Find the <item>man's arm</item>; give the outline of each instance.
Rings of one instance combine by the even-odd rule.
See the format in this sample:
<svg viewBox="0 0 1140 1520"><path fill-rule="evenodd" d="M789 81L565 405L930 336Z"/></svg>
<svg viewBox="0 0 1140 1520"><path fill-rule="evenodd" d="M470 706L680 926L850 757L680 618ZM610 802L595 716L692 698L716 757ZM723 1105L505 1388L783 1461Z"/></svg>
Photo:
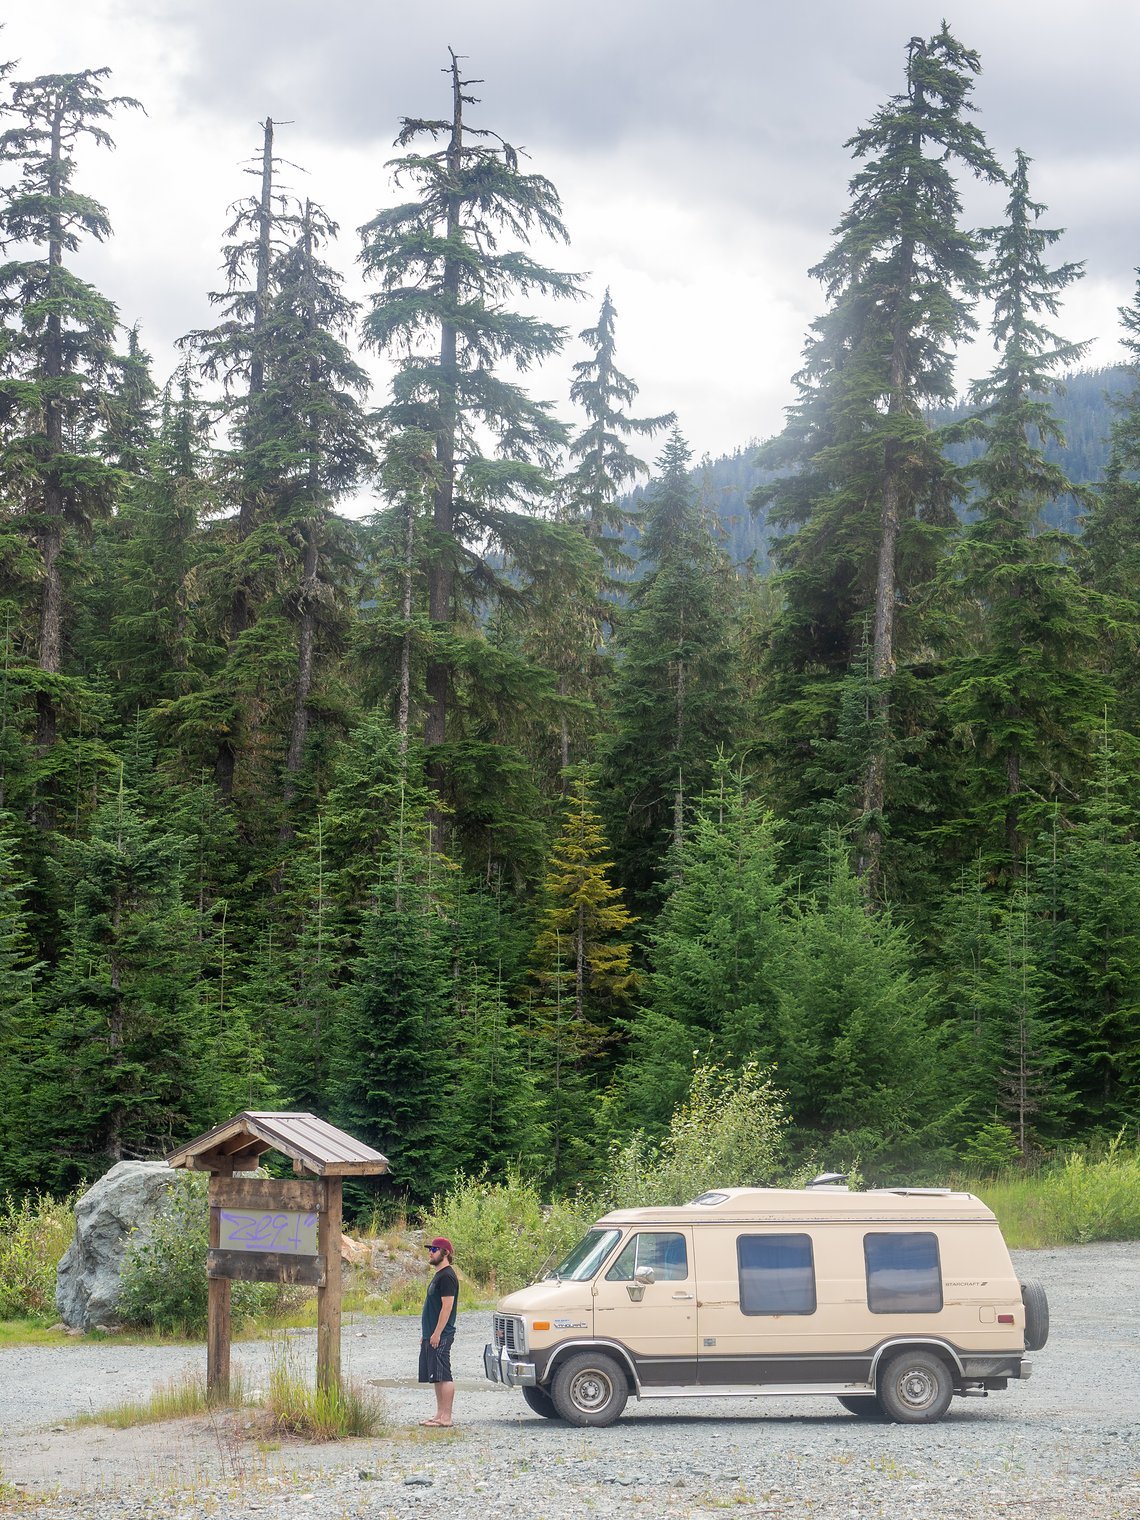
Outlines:
<svg viewBox="0 0 1140 1520"><path fill-rule="evenodd" d="M438 1347L442 1332L450 1316L452 1308L455 1303L455 1295L441 1297L441 1308L437 1325L429 1340L429 1344L434 1348Z"/></svg>

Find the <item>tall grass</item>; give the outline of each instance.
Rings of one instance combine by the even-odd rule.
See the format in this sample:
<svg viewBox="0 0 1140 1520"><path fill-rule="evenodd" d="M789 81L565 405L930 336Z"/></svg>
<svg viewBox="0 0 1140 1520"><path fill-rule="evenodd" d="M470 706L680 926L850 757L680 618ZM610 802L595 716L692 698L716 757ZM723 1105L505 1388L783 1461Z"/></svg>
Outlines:
<svg viewBox="0 0 1140 1520"><path fill-rule="evenodd" d="M75 1223L72 1199L57 1200L43 1193L18 1201L6 1196L0 1203L0 1319L25 1318L41 1321L55 1318L55 1291L58 1262L74 1237Z"/></svg>
<svg viewBox="0 0 1140 1520"><path fill-rule="evenodd" d="M231 1375L228 1390L207 1389L204 1374L189 1371L158 1386L147 1399L126 1401L97 1411L88 1411L70 1422L79 1426L96 1424L120 1429L184 1418L216 1408L239 1408L250 1402L242 1375L236 1369Z"/></svg>
<svg viewBox="0 0 1140 1520"><path fill-rule="evenodd" d="M997 1178L957 1178L955 1183L977 1194L995 1212L1010 1247L1033 1248L1107 1240L1140 1239L1140 1149L1127 1149L1119 1135L1101 1155L1075 1152L1033 1174L1006 1174Z"/></svg>
<svg viewBox="0 0 1140 1520"><path fill-rule="evenodd" d="M266 1406L274 1432L325 1441L376 1435L387 1429L387 1414L382 1398L377 1392L354 1380L347 1379L327 1387L312 1384L298 1371L286 1349L276 1356L271 1369Z"/></svg>

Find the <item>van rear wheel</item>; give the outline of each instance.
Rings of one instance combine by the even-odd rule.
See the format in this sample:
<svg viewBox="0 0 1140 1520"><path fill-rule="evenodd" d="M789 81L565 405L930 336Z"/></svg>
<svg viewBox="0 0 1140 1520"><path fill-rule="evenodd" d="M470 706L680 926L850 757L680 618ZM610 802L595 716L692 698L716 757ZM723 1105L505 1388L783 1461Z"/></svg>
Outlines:
<svg viewBox="0 0 1140 1520"><path fill-rule="evenodd" d="M525 1402L532 1411L544 1418L553 1420L560 1418L557 1410L549 1393L545 1390L537 1387L523 1386L521 1390Z"/></svg>
<svg viewBox="0 0 1140 1520"><path fill-rule="evenodd" d="M953 1381L949 1368L936 1354L917 1348L910 1351L904 1351L892 1357L879 1374L878 1399L886 1416L897 1423L932 1423L941 1419L949 1407L953 1394Z"/></svg>
<svg viewBox="0 0 1140 1520"><path fill-rule="evenodd" d="M558 1366L551 1385L551 1395L556 1412L569 1422L578 1426L604 1427L614 1423L622 1413L628 1398L628 1386L625 1372L612 1357L605 1354L586 1351L570 1356Z"/></svg>
<svg viewBox="0 0 1140 1520"><path fill-rule="evenodd" d="M852 1395L850 1396L838 1396L839 1403L850 1412L863 1418L882 1418L884 1413L881 1403L875 1395Z"/></svg>

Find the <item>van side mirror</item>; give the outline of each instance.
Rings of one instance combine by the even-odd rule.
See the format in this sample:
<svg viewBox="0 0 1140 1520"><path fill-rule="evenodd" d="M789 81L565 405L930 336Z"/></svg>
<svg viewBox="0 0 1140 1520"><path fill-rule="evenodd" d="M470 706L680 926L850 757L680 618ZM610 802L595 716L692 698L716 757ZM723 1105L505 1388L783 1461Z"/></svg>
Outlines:
<svg viewBox="0 0 1140 1520"><path fill-rule="evenodd" d="M642 1265L635 1268L634 1277L635 1282L644 1286L652 1284L655 1280L655 1276L654 1269L648 1265Z"/></svg>

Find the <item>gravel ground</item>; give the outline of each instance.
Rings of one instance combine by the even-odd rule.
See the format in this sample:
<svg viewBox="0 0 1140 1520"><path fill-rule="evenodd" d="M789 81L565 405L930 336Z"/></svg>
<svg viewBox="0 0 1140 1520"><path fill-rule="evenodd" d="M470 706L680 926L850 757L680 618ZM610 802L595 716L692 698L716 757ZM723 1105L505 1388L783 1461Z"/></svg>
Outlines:
<svg viewBox="0 0 1140 1520"><path fill-rule="evenodd" d="M415 1422L431 1408L431 1396L410 1378L418 1329L413 1317L346 1322L343 1345L346 1372L382 1387L393 1427L385 1438L320 1447L294 1443L267 1450L243 1415L197 1419L121 1432L99 1426L63 1427L68 1416L149 1394L155 1383L204 1364L204 1352L81 1341L62 1346L0 1349L0 1513L91 1520L231 1520L273 1512L279 1520L404 1517L444 1510L455 1520L573 1520L627 1516L635 1503L643 1516L769 1515L867 1520L880 1516L967 1520L1006 1516L1037 1520L1136 1520L1140 1515L1140 1246L1111 1244L1014 1254L1021 1276L1041 1278L1049 1295L1052 1323L1049 1345L1034 1356L1034 1377L988 1399L955 1400L945 1422L925 1428L860 1421L828 1398L631 1403L615 1427L589 1432L532 1417L518 1394L484 1382L480 1354L490 1326L486 1312L464 1314L453 1358L457 1376L456 1427L450 1432L421 1431ZM263 1378L274 1348L243 1343L234 1354L253 1386ZM313 1336L295 1335L299 1366L315 1364Z"/></svg>

